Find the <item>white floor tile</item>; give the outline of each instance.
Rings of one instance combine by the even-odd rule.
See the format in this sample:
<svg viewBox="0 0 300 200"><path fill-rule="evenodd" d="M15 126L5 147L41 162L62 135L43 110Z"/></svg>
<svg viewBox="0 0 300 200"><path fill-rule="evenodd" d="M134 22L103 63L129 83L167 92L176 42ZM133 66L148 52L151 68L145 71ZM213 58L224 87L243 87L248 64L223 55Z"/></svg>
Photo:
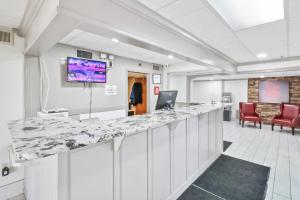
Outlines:
<svg viewBox="0 0 300 200"><path fill-rule="evenodd" d="M279 195L280 194L273 193L273 196L272 200L290 200L290 198Z"/></svg>
<svg viewBox="0 0 300 200"><path fill-rule="evenodd" d="M300 188L300 166L290 165L290 169L291 185L295 186Z"/></svg>
<svg viewBox="0 0 300 200"><path fill-rule="evenodd" d="M292 199L295 200L300 200L300 187L297 187L292 185L291 190Z"/></svg>

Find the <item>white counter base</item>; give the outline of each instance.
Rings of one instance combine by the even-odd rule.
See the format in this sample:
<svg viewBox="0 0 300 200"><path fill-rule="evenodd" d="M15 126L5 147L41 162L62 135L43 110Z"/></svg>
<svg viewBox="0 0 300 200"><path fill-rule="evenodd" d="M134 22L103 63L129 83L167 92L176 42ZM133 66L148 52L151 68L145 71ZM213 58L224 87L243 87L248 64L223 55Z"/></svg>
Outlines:
<svg viewBox="0 0 300 200"><path fill-rule="evenodd" d="M217 158L223 152L223 131L222 126L223 110L220 108L210 112L172 123L128 136L123 141L119 150L114 151L113 145L113 141L108 142L80 149L65 153L59 154L58 158L53 157L51 162L46 159L38 160L39 164L33 164L26 167L25 172L25 187L27 200L80 200L84 199L93 200L176 200ZM40 176L32 174L37 170L42 173Z"/></svg>

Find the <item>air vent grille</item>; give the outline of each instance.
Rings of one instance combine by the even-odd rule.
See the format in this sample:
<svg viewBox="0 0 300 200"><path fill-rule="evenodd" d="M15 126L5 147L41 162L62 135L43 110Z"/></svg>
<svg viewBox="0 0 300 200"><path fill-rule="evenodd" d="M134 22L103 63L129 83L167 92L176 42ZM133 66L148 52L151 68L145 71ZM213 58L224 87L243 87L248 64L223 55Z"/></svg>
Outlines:
<svg viewBox="0 0 300 200"><path fill-rule="evenodd" d="M0 30L0 42L3 43L13 44L13 32L11 31Z"/></svg>
<svg viewBox="0 0 300 200"><path fill-rule="evenodd" d="M153 65L153 70L158 71L160 70L160 66L158 65Z"/></svg>
<svg viewBox="0 0 300 200"><path fill-rule="evenodd" d="M77 57L85 58L88 59L92 59L92 52L85 51L81 50L77 50Z"/></svg>

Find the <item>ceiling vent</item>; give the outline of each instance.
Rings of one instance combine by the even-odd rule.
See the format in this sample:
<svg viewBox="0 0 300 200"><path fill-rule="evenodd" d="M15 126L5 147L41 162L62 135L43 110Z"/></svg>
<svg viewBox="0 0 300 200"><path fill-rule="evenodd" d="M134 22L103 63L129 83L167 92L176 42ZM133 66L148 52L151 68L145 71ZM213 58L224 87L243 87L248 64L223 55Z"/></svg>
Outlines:
<svg viewBox="0 0 300 200"><path fill-rule="evenodd" d="M153 70L158 71L160 70L160 65L158 65L154 64L153 66Z"/></svg>
<svg viewBox="0 0 300 200"><path fill-rule="evenodd" d="M11 44L12 46L14 42L13 31L11 30L4 30L0 29L0 43Z"/></svg>
<svg viewBox="0 0 300 200"><path fill-rule="evenodd" d="M89 59L92 59L92 52L81 50L77 50L77 57Z"/></svg>

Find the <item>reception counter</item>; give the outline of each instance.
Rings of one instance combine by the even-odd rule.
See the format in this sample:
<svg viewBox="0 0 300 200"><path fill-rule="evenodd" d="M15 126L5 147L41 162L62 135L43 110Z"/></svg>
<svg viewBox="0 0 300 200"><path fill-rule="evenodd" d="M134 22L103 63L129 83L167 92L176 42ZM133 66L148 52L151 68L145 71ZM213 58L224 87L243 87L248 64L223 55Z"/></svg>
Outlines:
<svg viewBox="0 0 300 200"><path fill-rule="evenodd" d="M25 194L28 200L80 200L84 199L93 200L162 200L178 198L184 191L223 151L223 134L222 126L224 104L207 104L191 106L183 103L171 111L157 111L153 113L139 116L128 117L105 121L97 121L81 122L67 118L39 118L27 120L13 121L9 123L9 128L12 138L12 151L14 162L25 165Z"/></svg>

